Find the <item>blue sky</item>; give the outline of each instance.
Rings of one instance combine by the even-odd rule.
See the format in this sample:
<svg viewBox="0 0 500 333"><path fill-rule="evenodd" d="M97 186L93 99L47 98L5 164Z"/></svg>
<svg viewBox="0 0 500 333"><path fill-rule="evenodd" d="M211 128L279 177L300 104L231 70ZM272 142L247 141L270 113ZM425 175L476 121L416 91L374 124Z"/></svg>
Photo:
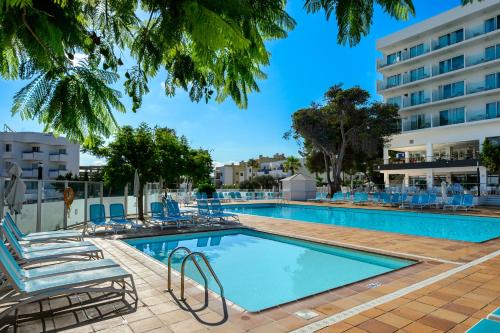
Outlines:
<svg viewBox="0 0 500 333"><path fill-rule="evenodd" d="M321 101L323 93L333 84L341 82L347 87L358 85L369 91L374 99L380 99L375 90L377 74L375 64L378 55L375 49L375 43L377 39L417 22L459 5L461 0L432 1L428 0L413 0L418 14L407 22L397 22L377 8L370 34L355 48L337 45L336 40L337 29L334 21L327 22L323 14L307 15L302 7L304 1L289 1L288 11L297 22L297 26L286 39L268 42L268 50L272 53L270 66L264 69L269 77L259 83L260 92L249 95L249 105L247 109L240 109L230 100L220 104L214 101L195 103L191 102L186 93L180 90L174 98L166 97L161 87L165 76L162 72L150 82L150 92L144 99L142 108L136 113L116 114L119 125L136 125L141 122L173 128L180 134L185 135L193 147L201 147L210 150L215 161L219 163L236 162L263 154L270 155L278 152L297 156L298 147L295 141L286 141L281 137L290 127L292 113L314 101ZM12 118L10 111L13 94L23 86L24 82L0 80L0 124L7 124L16 131L41 131L42 127L37 121L23 120L17 115ZM83 155L80 160L82 165L101 164L95 157ZM130 111L131 105L129 98L123 98L123 102Z"/></svg>

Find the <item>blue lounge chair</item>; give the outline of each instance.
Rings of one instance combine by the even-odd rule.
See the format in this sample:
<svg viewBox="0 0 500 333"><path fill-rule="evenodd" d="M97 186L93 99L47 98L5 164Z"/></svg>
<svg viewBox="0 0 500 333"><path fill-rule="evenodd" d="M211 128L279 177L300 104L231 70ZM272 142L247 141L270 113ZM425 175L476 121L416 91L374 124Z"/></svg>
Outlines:
<svg viewBox="0 0 500 333"><path fill-rule="evenodd" d="M75 271L68 271L69 266L52 265L48 267L35 268L40 271L34 271L31 273L18 266L14 259L9 259L9 254L5 247L0 246L0 269L7 283L12 289L1 298L0 303L1 306L6 308L0 315L0 321L3 322L3 318L12 312L17 312L18 308L24 305L57 296L65 296L69 294L77 294L82 293L86 294L97 293L116 294L118 298L123 300L126 295L131 296L135 303L135 307L137 307L138 299L136 290L132 275L121 267L117 266L111 266L99 268L97 266L103 264L93 260L92 264L85 263L84 266L95 266L95 269L78 269ZM29 274L38 275L34 272L37 272L39 276L29 278ZM102 285L105 283L110 283L110 285ZM59 268L60 272L56 272Z"/></svg>
<svg viewBox="0 0 500 333"><path fill-rule="evenodd" d="M402 195L401 193L400 202L400 206L398 207L402 208L406 207L407 203L408 205L407 197L408 199L408 195L407 193L403 193Z"/></svg>
<svg viewBox="0 0 500 333"><path fill-rule="evenodd" d="M462 199L462 195L458 194L455 194L448 203L446 203L443 207L444 210L448 208L455 210L459 207L461 206L463 200Z"/></svg>
<svg viewBox="0 0 500 333"><path fill-rule="evenodd" d="M413 195L409 204L409 207L412 208L416 207L420 205L420 201L421 197L419 194L413 194Z"/></svg>
<svg viewBox="0 0 500 333"><path fill-rule="evenodd" d="M162 231L165 228L171 227L175 227L180 228L181 219L169 217L165 215L164 206L161 202L153 202L150 204L151 212L151 218L149 222L154 225L158 225Z"/></svg>
<svg viewBox="0 0 500 333"><path fill-rule="evenodd" d="M103 254L102 250L93 245L86 245L70 247L52 248L54 247L40 250L36 250L29 248L24 248L17 240L9 227L1 223L0 228L8 243L10 248L21 263L30 264L51 261L76 260L79 259L86 259L103 258ZM65 243L60 245L72 244L70 243Z"/></svg>
<svg viewBox="0 0 500 333"><path fill-rule="evenodd" d="M353 203L356 204L363 204L367 202L368 202L368 193L362 192L355 192L353 198Z"/></svg>
<svg viewBox="0 0 500 333"><path fill-rule="evenodd" d="M420 201L418 205L417 206L421 208L419 209L423 209L425 207L429 206L429 201L430 197L429 194L425 193L420 195Z"/></svg>
<svg viewBox="0 0 500 333"><path fill-rule="evenodd" d="M382 195L378 192L377 192L373 193L373 194L371 198L371 201L374 203L379 203L381 196Z"/></svg>
<svg viewBox="0 0 500 333"><path fill-rule="evenodd" d="M187 212L183 213L181 211L177 202L173 200L166 200L167 210L167 218L172 218L177 220L181 222L183 222L183 224L193 224L193 216L188 214ZM219 200L217 199L212 199L215 200Z"/></svg>
<svg viewBox="0 0 500 333"><path fill-rule="evenodd" d="M465 194L464 193L462 203L455 209L463 209L466 211L470 209L473 209L475 205L474 204L474 198L472 194Z"/></svg>
<svg viewBox="0 0 500 333"><path fill-rule="evenodd" d="M105 214L105 208L103 204L91 204L89 210L90 208L90 218L89 223L93 233L95 233L97 227L104 227L106 232L109 226L116 234L117 228L124 228L124 225L116 224L107 222Z"/></svg>
<svg viewBox="0 0 500 333"><path fill-rule="evenodd" d="M391 194L389 194L385 192L384 191L381 195L381 201L378 203L381 203L383 205L390 205L392 204L391 199Z"/></svg>
<svg viewBox="0 0 500 333"><path fill-rule="evenodd" d="M481 319L479 322L466 331L466 333L496 333L500 332L500 322L494 320L486 319Z"/></svg>
<svg viewBox="0 0 500 333"><path fill-rule="evenodd" d="M326 197L326 193L322 192L316 192L316 195L314 199L308 199L307 201L317 202L321 202L324 201Z"/></svg>
<svg viewBox="0 0 500 333"><path fill-rule="evenodd" d="M219 200L212 200L210 203L210 211L212 218L217 219L224 221L239 222L239 216L238 214L230 213L225 212Z"/></svg>
<svg viewBox="0 0 500 333"><path fill-rule="evenodd" d="M139 226L134 219L127 219L125 214L124 205L120 203L112 203L114 204L110 204L110 223L113 225L123 225L124 229L127 225L130 225L132 229L136 230Z"/></svg>
<svg viewBox="0 0 500 333"><path fill-rule="evenodd" d="M343 192L339 192L341 191L334 193L331 199L329 200L332 202L341 202L345 200Z"/></svg>
<svg viewBox="0 0 500 333"><path fill-rule="evenodd" d="M251 192L246 192L245 194L246 200L252 200L253 198L253 193Z"/></svg>
<svg viewBox="0 0 500 333"><path fill-rule="evenodd" d="M438 202L436 193L430 193L429 196L427 206L429 207L433 207L438 208L439 202Z"/></svg>
<svg viewBox="0 0 500 333"><path fill-rule="evenodd" d="M401 197L400 193L395 193L391 196L390 201L391 205L394 206L400 206L401 204Z"/></svg>
<svg viewBox="0 0 500 333"><path fill-rule="evenodd" d="M21 231L16 224L9 213L7 212L5 216L5 221L11 228L16 238L21 241L32 243L36 243L41 242L46 243L50 242L73 241L83 241L83 232L66 230L47 232L39 232L26 234Z"/></svg>

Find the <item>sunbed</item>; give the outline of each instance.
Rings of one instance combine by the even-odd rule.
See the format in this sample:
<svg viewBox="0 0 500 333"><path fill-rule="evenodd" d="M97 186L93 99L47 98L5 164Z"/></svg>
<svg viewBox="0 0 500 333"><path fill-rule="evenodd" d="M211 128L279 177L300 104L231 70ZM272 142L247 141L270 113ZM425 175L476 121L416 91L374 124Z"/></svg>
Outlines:
<svg viewBox="0 0 500 333"><path fill-rule="evenodd" d="M443 209L452 208L450 209L456 210L462 203L462 195L458 194L455 194L449 202L443 205Z"/></svg>
<svg viewBox="0 0 500 333"><path fill-rule="evenodd" d="M103 254L102 250L93 245L88 246L84 246L64 248L53 248L45 250L33 250L27 251L17 240L10 229L2 224L0 224L0 228L8 242L11 249L20 262L23 263L29 264L37 262L42 262L58 260L95 259L103 258Z"/></svg>
<svg viewBox="0 0 500 333"><path fill-rule="evenodd" d="M474 204L474 198L472 194L464 194L463 199L461 204L456 207L456 209L463 209L466 211L470 209L473 209L475 205Z"/></svg>
<svg viewBox="0 0 500 333"><path fill-rule="evenodd" d="M355 192L353 198L353 203L356 204L363 204L367 202L368 202L368 193L362 192Z"/></svg>
<svg viewBox="0 0 500 333"><path fill-rule="evenodd" d="M167 210L167 218L172 218L188 224L192 224L193 222L193 216L186 213L182 213L177 202L173 200L166 200ZM215 200L219 200L217 199L212 199Z"/></svg>
<svg viewBox="0 0 500 333"><path fill-rule="evenodd" d="M77 231L55 231L49 232L25 233L22 232L14 221L8 211L5 216L5 222L10 226L13 231L15 236L19 241L23 241L32 243L41 242L48 243L46 242L69 241L75 240L80 241L84 240L83 239L83 232Z"/></svg>
<svg viewBox="0 0 500 333"><path fill-rule="evenodd" d="M104 227L105 231L109 228L116 233L118 229L123 229L127 226L123 225L125 224L115 223L111 221L107 221L105 213L105 206L102 204L91 204L89 207L90 214L89 223L93 233L97 232L96 231L97 227Z"/></svg>
<svg viewBox="0 0 500 333"><path fill-rule="evenodd" d="M131 219L127 219L125 214L124 205L120 203L112 203L114 204L110 204L110 224L119 226L120 225L121 225L125 228L129 224L131 228L135 230L140 227L136 222L135 220Z"/></svg>
<svg viewBox="0 0 500 333"><path fill-rule="evenodd" d="M219 219L223 221L229 221L226 219L230 219L234 222L239 222L239 218L238 214L224 212L224 210L219 200L212 200L210 203L210 213L212 218Z"/></svg>
<svg viewBox="0 0 500 333"><path fill-rule="evenodd" d="M413 194L413 195L409 204L409 207L412 208L413 208L420 205L420 201L421 197L419 194Z"/></svg>
<svg viewBox="0 0 500 333"><path fill-rule="evenodd" d="M119 266L104 267L99 269L85 270L41 277L33 278L22 278L26 273L21 267L12 265L3 254L0 260L0 268L9 285L12 289L3 294L0 299L0 306L7 308L0 315L0 321L11 312L26 304L36 302L51 297L82 293L96 293L117 294L122 300L127 295L131 296L137 308L138 299L134 282L131 274ZM102 286L102 284L110 282L111 286ZM81 302L76 305L81 307Z"/></svg>
<svg viewBox="0 0 500 333"><path fill-rule="evenodd" d="M164 205L160 202L153 202L150 204L151 210L151 218L149 222L154 225L158 225L162 231L163 228L174 227L180 228L181 219L166 216L164 210Z"/></svg>

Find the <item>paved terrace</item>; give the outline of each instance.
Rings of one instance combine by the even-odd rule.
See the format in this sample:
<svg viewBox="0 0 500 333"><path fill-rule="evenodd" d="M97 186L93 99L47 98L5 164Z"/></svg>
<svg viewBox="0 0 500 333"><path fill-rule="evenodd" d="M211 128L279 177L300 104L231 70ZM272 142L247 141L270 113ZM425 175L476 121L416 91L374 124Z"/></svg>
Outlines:
<svg viewBox="0 0 500 333"><path fill-rule="evenodd" d="M123 243L115 236L92 238L94 242L104 250L105 257L114 259L133 274L139 295L138 309L131 309L127 301L115 301L95 306L83 307L78 306L87 297L73 296L46 301L23 308L16 324L10 331L27 332L50 331L87 332L265 332L314 332L463 332L500 305L500 254L500 238L480 244L442 240L287 220L250 216L241 216L243 226L273 233L419 260L418 264L383 275L257 313L248 313L228 301L222 302L219 296L210 292L206 295L198 284L189 281L187 285L187 303L179 302L179 275L175 273L173 294L166 291L167 272L164 265ZM21 319L22 315L39 312L39 306L55 311L49 317ZM308 320L300 318L295 312L302 310L312 310L318 315ZM486 209L484 215L496 215L494 211ZM76 305L71 309L64 310L70 304Z"/></svg>

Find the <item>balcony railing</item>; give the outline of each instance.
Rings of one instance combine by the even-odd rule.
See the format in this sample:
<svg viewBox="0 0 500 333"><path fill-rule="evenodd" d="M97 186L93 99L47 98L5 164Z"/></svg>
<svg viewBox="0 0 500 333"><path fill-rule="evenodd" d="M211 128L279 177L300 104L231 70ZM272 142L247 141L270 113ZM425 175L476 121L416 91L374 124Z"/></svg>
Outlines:
<svg viewBox="0 0 500 333"><path fill-rule="evenodd" d="M64 169L52 169L54 170L49 170L49 177L52 178L57 178L57 177L66 175L68 172L68 170Z"/></svg>
<svg viewBox="0 0 500 333"><path fill-rule="evenodd" d="M37 177L38 175L38 169L34 169L28 168L24 169L23 167L22 172L22 177L29 177L27 178Z"/></svg>
<svg viewBox="0 0 500 333"><path fill-rule="evenodd" d="M67 162L68 158L68 155L63 153L58 153L54 154L50 154L49 156L49 160L52 161L63 162Z"/></svg>
<svg viewBox="0 0 500 333"><path fill-rule="evenodd" d="M412 99L409 97L407 97L403 99L403 108L415 106L429 103L431 102L431 98L430 97L426 97L418 99Z"/></svg>
<svg viewBox="0 0 500 333"><path fill-rule="evenodd" d="M22 153L23 160L43 160L44 154L43 152L39 152L27 151Z"/></svg>
<svg viewBox="0 0 500 333"><path fill-rule="evenodd" d="M463 91L459 91L451 93L445 93L441 90L439 89L432 92L432 101L434 102L449 99L461 96L462 96L466 93Z"/></svg>
<svg viewBox="0 0 500 333"><path fill-rule="evenodd" d="M464 39L458 42L452 44L444 45L439 45L438 39L431 41L432 51L437 51L444 48L454 45L460 44L467 40L498 30L498 28L491 31L485 31L484 23L482 23L473 27L465 28L464 35ZM410 57L410 51L406 50L401 52L401 57L397 58L395 62L388 64L386 58L381 58L377 59L377 68L379 69L405 61L409 59L418 57L431 52L431 49L428 44L424 44L424 49L422 53L414 57Z"/></svg>

